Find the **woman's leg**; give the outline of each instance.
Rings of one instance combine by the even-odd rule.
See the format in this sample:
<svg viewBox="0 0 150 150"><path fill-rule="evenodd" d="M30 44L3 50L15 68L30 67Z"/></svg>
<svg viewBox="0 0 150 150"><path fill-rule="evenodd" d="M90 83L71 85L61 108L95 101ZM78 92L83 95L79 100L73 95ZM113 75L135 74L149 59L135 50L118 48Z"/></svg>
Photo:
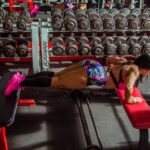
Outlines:
<svg viewBox="0 0 150 150"><path fill-rule="evenodd" d="M82 61L81 61L79 62L78 62L70 66L69 66L62 70L54 74L55 77L58 77L63 75L71 71L73 71L82 67Z"/></svg>
<svg viewBox="0 0 150 150"><path fill-rule="evenodd" d="M54 76L54 72L50 71L44 71L36 73L35 73L31 75L27 76L26 75L26 79L29 79L42 76L53 77Z"/></svg>
<svg viewBox="0 0 150 150"><path fill-rule="evenodd" d="M52 78L48 76L40 76L38 77L31 78L29 79L27 78L20 83L20 86L24 86L37 87L50 87Z"/></svg>
<svg viewBox="0 0 150 150"><path fill-rule="evenodd" d="M79 68L72 71L67 72L62 75L57 77L53 77L52 80L51 87L54 88L61 88L74 89L78 89L85 88L87 85L87 75L86 70L83 66L82 68Z"/></svg>

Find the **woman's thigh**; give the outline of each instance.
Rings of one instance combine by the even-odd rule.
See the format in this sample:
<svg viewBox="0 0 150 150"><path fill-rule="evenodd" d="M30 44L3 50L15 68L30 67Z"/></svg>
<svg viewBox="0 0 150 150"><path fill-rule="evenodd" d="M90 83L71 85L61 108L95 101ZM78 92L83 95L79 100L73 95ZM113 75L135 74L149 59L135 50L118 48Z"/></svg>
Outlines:
<svg viewBox="0 0 150 150"><path fill-rule="evenodd" d="M76 69L72 71L66 73L61 76L57 77L58 78L57 82L56 86L57 84L57 87L61 87L71 89L76 89L85 88L87 85L87 75L86 70L83 66L82 68Z"/></svg>
<svg viewBox="0 0 150 150"><path fill-rule="evenodd" d="M63 75L69 72L74 71L82 67L82 61L80 61L76 63L67 67L64 69L56 73L55 72L55 77L58 77Z"/></svg>

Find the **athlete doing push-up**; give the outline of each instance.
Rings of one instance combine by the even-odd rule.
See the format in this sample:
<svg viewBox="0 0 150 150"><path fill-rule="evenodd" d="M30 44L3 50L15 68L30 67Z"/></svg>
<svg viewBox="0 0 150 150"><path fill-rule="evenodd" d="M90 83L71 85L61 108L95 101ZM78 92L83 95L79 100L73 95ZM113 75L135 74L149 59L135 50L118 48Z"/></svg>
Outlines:
<svg viewBox="0 0 150 150"><path fill-rule="evenodd" d="M125 85L125 97L128 103L137 103L142 101L143 100L139 97L133 97L132 94L133 88L136 83L139 79L140 78L146 76L150 74L150 56L149 54L145 54L138 57L133 61L129 61L123 57L115 56L110 56L106 57L106 63L108 67L105 69L99 62L95 60L91 60L87 59L74 64L70 66L59 72L54 73L49 71L41 72L28 76L24 76L22 75L18 72L9 80L5 91L5 95L8 96L14 91L18 89L26 86L41 87L62 88L71 89L81 89L86 87L90 85L104 86L109 89L121 88L120 83L124 83Z"/></svg>

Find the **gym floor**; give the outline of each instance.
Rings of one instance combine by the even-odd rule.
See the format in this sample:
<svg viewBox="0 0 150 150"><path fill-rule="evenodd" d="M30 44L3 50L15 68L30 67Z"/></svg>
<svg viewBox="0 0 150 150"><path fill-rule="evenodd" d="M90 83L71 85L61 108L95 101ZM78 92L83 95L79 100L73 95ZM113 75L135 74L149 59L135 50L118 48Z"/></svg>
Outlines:
<svg viewBox="0 0 150 150"><path fill-rule="evenodd" d="M21 94L23 98L26 94L30 97L35 97L36 103L36 107L18 107L16 117L14 122L11 126L7 127L7 135L9 150L83 150L87 147L83 130L78 110L76 104L69 95L54 94L50 94L50 88L40 88L42 89L34 88L27 88L25 92ZM99 91L90 96L90 104L96 125L104 150L136 150L139 138L139 130L134 129L131 125L122 106L119 101L117 97L109 92L98 88ZM28 68L29 64L15 65L11 64L3 65L1 64L2 73L8 71L18 71L16 70L22 71L26 74L31 70ZM84 109L86 116L93 144L98 144L95 133L87 110L87 106L84 104ZM150 100L150 95L149 97L150 90L149 86L150 84L150 80L148 77L139 87L140 91L143 93L148 101ZM95 89L91 86L91 90Z"/></svg>

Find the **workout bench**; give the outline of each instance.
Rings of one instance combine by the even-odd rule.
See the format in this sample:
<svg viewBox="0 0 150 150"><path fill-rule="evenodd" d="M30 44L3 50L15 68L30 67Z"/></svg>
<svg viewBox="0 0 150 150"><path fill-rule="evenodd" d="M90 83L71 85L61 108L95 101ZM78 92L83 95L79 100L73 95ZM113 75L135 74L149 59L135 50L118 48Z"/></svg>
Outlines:
<svg viewBox="0 0 150 150"><path fill-rule="evenodd" d="M126 91L117 89L116 92L119 97L120 100L131 123L134 128L139 129L140 133L139 141L138 146L138 150L146 150L150 149L148 147L148 130L150 127L150 108L146 101L143 97L139 91L137 87L134 87L132 95L136 97L140 97L144 100L140 103L132 104L128 104L125 98L124 93Z"/></svg>
<svg viewBox="0 0 150 150"><path fill-rule="evenodd" d="M6 127L12 124L14 121L16 114L16 112L18 105L21 106L31 106L35 105L35 101L33 100L21 100L20 97L20 90L17 91L12 93L10 96L6 97L4 94L5 88L8 81L15 73L16 72L8 72L3 75L0 81L0 150L8 150L7 140L6 135Z"/></svg>

